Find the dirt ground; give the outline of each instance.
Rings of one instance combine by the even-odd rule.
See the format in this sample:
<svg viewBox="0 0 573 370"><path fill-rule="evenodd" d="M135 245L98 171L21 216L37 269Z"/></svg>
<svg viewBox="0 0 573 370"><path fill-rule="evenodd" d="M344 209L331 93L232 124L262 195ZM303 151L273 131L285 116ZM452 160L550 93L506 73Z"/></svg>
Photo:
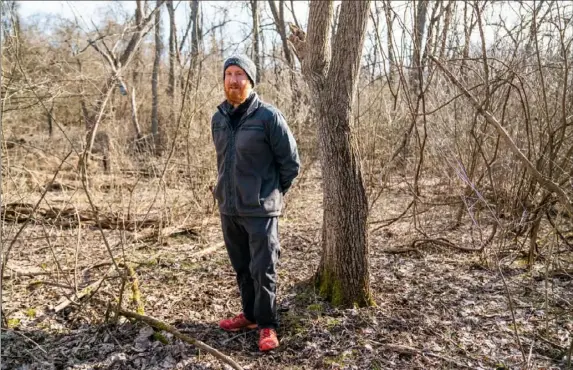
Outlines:
<svg viewBox="0 0 573 370"><path fill-rule="evenodd" d="M481 253L469 253L436 244L420 244L413 252L391 253L419 237L411 217L406 217L384 228L377 221L399 216L411 200L405 183L398 181L384 192L372 212L370 240L371 284L376 307L338 310L320 299L309 282L320 260L321 196L320 177L317 171L308 171L287 196L287 206L279 224L282 249L279 268L280 348L269 354L258 353L256 331L229 334L217 328L218 319L240 312L240 303L234 275L222 244L217 213L188 214L165 226L193 225L193 229L163 236L160 242L152 238L129 241L148 230L129 231L103 230L114 256L125 256L135 269L145 314L167 322L185 334L202 341L228 355L247 369L565 369L573 328L573 279L564 273L545 278L546 260L540 257L534 269L526 268L510 240L496 240ZM117 298L120 285L99 229L93 225L70 227L42 226L41 222L30 222L14 244L3 284L2 304L10 329L2 331L2 369L229 369L214 357L163 332L157 332L143 323L123 319L106 321L106 308L100 302ZM480 244L467 216L462 227L450 228L456 209L447 206L433 207L418 216L417 229L423 228L430 238L440 237L469 248ZM79 289L99 281L97 291L54 313L76 283ZM4 224L4 247L10 244L22 223ZM571 269L571 249L553 250L565 269ZM66 208L61 188L47 194L51 205ZM135 311L134 293L128 283L123 296L123 307ZM428 203L434 202L439 183L422 189ZM163 192L174 199L185 199L185 189L168 188ZM101 192L95 202L101 205L114 203ZM117 212L102 205L101 212ZM30 271L40 273L25 276Z"/></svg>

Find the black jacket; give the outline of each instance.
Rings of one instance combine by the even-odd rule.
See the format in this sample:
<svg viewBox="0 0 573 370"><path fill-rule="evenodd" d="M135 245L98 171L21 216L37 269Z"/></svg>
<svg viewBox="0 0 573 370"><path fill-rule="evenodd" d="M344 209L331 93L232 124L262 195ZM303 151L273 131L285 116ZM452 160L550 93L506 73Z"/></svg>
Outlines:
<svg viewBox="0 0 573 370"><path fill-rule="evenodd" d="M242 216L269 217L280 215L283 203L283 196L289 189L293 181L299 173L300 163L296 142L281 112L274 107L261 101L253 91L254 96L248 99L248 106L239 108L247 108L235 125L231 124L230 112L232 112L228 102L221 103L212 119L212 135L217 155L218 176L217 185L214 192L222 214Z"/></svg>

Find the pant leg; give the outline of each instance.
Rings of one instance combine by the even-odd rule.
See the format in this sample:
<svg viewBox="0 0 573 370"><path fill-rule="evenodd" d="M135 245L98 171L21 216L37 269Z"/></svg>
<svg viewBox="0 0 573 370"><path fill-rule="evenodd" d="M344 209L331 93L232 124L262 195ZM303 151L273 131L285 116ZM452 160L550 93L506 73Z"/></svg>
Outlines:
<svg viewBox="0 0 573 370"><path fill-rule="evenodd" d="M248 320L255 322L255 314L254 310L255 300L255 291L254 284L249 267L251 263L251 259L249 245L249 237L246 229L238 221L238 217L221 214L221 221L224 240L230 261L236 273L237 283L240 291L243 313Z"/></svg>
<svg viewBox="0 0 573 370"><path fill-rule="evenodd" d="M276 267L280 254L280 245L278 235L278 217L242 217L241 221L249 235L249 242L251 257L250 271L254 284L255 297L254 310L255 318L259 328L278 328L278 320L276 302L276 288L277 276Z"/></svg>

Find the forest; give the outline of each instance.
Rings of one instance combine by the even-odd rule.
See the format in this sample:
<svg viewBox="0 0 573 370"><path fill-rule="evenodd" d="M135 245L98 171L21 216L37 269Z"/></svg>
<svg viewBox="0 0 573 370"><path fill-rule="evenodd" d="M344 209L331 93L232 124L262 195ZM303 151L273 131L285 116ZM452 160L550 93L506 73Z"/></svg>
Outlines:
<svg viewBox="0 0 573 370"><path fill-rule="evenodd" d="M4 0L0 2L1 72L1 229L1 369L573 369L573 5L570 1L416 0L246 0L225 2L190 0L144 0L100 2L96 12L80 1L57 2L67 13L25 12L26 2ZM227 57L245 54L256 64L256 94L281 111L297 142L301 171L287 194L279 220L280 254L277 289L280 348L264 354L256 346L256 331L224 332L218 320L241 311L241 299L221 230L221 217L214 194L218 174L211 117L225 99L223 65Z"/></svg>

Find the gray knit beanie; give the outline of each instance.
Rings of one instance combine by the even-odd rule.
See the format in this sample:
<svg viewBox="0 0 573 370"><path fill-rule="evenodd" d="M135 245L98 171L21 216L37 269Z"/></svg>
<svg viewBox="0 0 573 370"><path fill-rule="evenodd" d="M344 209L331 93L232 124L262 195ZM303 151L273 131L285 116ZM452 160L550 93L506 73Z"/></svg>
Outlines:
<svg viewBox="0 0 573 370"><path fill-rule="evenodd" d="M225 72L228 67L232 65L235 65L239 67L244 70L250 81L253 87L255 86L256 76L256 67L254 63L250 58L245 55L235 55L230 57L225 61L224 66L224 75L225 77Z"/></svg>

